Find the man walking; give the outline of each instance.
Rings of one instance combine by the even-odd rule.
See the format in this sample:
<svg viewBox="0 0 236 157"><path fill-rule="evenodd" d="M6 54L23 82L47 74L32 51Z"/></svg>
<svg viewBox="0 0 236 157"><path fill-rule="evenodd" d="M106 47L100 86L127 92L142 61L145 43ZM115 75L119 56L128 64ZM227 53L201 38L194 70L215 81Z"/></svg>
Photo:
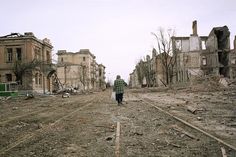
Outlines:
<svg viewBox="0 0 236 157"><path fill-rule="evenodd" d="M114 85L113 90L116 94L116 100L118 103L118 107L121 103L122 104L123 99L124 87L125 86L127 86L127 83L122 79L121 79L120 75L117 75L115 82L114 80Z"/></svg>

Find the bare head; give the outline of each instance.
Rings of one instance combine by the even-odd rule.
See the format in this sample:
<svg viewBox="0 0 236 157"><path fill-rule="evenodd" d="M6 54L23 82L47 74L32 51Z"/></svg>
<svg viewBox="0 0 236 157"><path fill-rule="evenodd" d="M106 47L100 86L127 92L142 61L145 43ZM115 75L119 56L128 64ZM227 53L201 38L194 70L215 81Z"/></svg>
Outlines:
<svg viewBox="0 0 236 157"><path fill-rule="evenodd" d="M121 77L122 76L118 75L117 74L116 79L120 79Z"/></svg>

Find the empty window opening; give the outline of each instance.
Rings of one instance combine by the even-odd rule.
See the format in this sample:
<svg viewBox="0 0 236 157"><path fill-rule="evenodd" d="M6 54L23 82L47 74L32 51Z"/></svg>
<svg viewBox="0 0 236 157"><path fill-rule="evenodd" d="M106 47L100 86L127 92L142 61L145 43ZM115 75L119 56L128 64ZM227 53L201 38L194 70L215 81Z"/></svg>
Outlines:
<svg viewBox="0 0 236 157"><path fill-rule="evenodd" d="M176 48L175 46L176 50L177 50L181 51L182 49L182 44L181 40L176 40L175 43Z"/></svg>
<svg viewBox="0 0 236 157"><path fill-rule="evenodd" d="M100 78L102 75L102 71L103 70L99 69L99 74Z"/></svg>
<svg viewBox="0 0 236 157"><path fill-rule="evenodd" d="M7 48L7 62L12 62L13 58L13 49L11 48Z"/></svg>
<svg viewBox="0 0 236 157"><path fill-rule="evenodd" d="M37 86L38 83L38 78L39 80L38 76L38 72L36 75L35 73L35 83Z"/></svg>
<svg viewBox="0 0 236 157"><path fill-rule="evenodd" d="M6 74L6 80L7 82L11 82L12 80L12 74Z"/></svg>
<svg viewBox="0 0 236 157"><path fill-rule="evenodd" d="M207 65L207 60L205 56L203 56L202 59L202 65L205 65L203 66Z"/></svg>
<svg viewBox="0 0 236 157"><path fill-rule="evenodd" d="M46 53L46 59L47 63L50 63L50 52L48 50Z"/></svg>
<svg viewBox="0 0 236 157"><path fill-rule="evenodd" d="M41 85L42 83L42 74L40 74L39 77L38 84Z"/></svg>
<svg viewBox="0 0 236 157"><path fill-rule="evenodd" d="M85 59L87 58L83 57L83 61L87 60Z"/></svg>
<svg viewBox="0 0 236 157"><path fill-rule="evenodd" d="M22 61L22 52L21 48L16 48L16 59L20 61L21 59Z"/></svg>
<svg viewBox="0 0 236 157"><path fill-rule="evenodd" d="M206 41L202 41L202 50L206 50Z"/></svg>
<svg viewBox="0 0 236 157"><path fill-rule="evenodd" d="M231 64L236 64L236 58L234 58L231 60Z"/></svg>

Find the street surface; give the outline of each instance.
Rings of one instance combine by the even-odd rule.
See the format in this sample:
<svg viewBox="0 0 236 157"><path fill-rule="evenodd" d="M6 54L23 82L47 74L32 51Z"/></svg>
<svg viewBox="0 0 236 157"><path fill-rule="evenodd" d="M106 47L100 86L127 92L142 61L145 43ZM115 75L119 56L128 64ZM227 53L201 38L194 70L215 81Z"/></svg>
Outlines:
<svg viewBox="0 0 236 157"><path fill-rule="evenodd" d="M126 90L123 106L118 106L114 100L111 100L111 90L104 91L85 94L72 95L68 98L63 98L59 95L36 96L35 98L27 100L22 97L5 100L0 101L0 156L7 157L36 157L40 156L57 157L95 157L128 156L133 157L142 156L178 157L185 156L190 157L194 156L199 157L215 157L222 156L222 150L226 151L227 156L236 156L234 148L236 147L236 126L235 101L236 95L235 91L201 92L192 92L187 90L147 89L137 89L135 90ZM187 126L179 121L152 106L158 107L174 116L178 117L221 140L229 145L229 147L204 134ZM121 129L116 129L119 122Z"/></svg>

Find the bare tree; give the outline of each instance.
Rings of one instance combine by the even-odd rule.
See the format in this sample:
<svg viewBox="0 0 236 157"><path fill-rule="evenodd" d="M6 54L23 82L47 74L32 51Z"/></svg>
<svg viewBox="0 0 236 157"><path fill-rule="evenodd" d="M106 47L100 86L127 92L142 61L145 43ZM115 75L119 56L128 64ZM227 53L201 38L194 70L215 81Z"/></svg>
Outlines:
<svg viewBox="0 0 236 157"><path fill-rule="evenodd" d="M166 84L170 84L172 81L174 74L174 70L173 72L174 65L176 60L172 50L172 42L171 37L174 36L175 31L170 29L167 31L163 30L165 29L159 28L158 32L157 33L153 33L153 32L150 34L154 35L157 42L157 57L159 57L161 61L161 63L165 77L165 82Z"/></svg>
<svg viewBox="0 0 236 157"><path fill-rule="evenodd" d="M35 70L38 66L39 68L41 64L42 66L42 61L40 61L35 59L30 62L25 62L25 63L23 62L18 60L14 62L13 74L14 73L16 77L16 82L20 83L21 85L22 81L24 75L32 73L32 70Z"/></svg>

